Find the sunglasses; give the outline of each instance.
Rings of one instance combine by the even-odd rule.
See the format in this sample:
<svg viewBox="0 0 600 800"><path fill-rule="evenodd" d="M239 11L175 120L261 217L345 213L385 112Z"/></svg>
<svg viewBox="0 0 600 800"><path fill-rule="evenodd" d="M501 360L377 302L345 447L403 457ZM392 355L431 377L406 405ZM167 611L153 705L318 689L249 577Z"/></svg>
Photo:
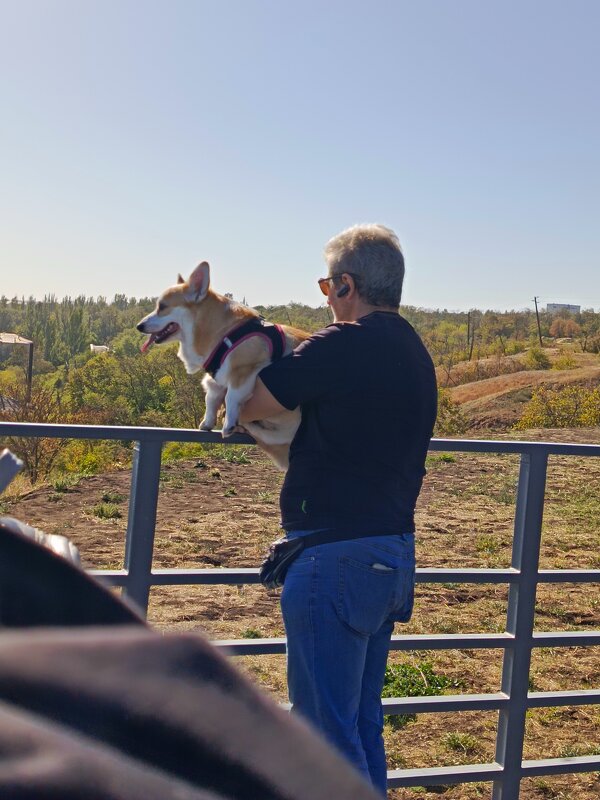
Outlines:
<svg viewBox="0 0 600 800"><path fill-rule="evenodd" d="M342 273L338 273L329 277L321 278L317 281L322 293L326 296L328 296L331 290L331 282L337 278L343 275L349 275L355 279L355 282L358 277L356 274L348 272L344 272Z"/></svg>

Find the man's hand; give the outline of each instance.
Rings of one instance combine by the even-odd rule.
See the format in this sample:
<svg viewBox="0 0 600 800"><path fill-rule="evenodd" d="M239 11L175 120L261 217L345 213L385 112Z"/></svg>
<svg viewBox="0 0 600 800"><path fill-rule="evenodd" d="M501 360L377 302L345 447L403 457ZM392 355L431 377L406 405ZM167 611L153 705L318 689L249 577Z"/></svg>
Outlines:
<svg viewBox="0 0 600 800"><path fill-rule="evenodd" d="M246 423L271 417L288 410L278 402L266 387L259 377L257 378L253 394L250 397L241 407L238 421L242 426Z"/></svg>

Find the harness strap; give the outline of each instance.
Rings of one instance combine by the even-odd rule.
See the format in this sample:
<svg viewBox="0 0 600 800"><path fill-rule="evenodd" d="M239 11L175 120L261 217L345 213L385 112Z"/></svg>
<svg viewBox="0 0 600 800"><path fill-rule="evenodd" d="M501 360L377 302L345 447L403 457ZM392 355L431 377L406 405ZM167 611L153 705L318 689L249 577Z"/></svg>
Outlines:
<svg viewBox="0 0 600 800"><path fill-rule="evenodd" d="M204 363L204 368L213 378L231 351L243 341L253 336L261 336L266 340L269 347L271 360L276 360L282 357L286 346L285 334L281 326L267 322L258 317L254 317L232 329L219 343Z"/></svg>

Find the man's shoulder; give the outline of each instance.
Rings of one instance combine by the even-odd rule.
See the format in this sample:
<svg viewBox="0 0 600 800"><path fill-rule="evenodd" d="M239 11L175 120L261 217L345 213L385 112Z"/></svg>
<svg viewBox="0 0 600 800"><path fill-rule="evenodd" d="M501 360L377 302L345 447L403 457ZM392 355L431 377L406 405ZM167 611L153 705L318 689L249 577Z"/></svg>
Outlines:
<svg viewBox="0 0 600 800"><path fill-rule="evenodd" d="M400 343L408 344L422 341L418 334L410 323L398 313L390 312L374 312L357 321L357 327L366 333L374 337L379 337Z"/></svg>
<svg viewBox="0 0 600 800"><path fill-rule="evenodd" d="M349 329L356 327L354 323L338 322L334 322L319 330L313 333L296 347L294 351L299 352L321 346L334 346L348 335Z"/></svg>

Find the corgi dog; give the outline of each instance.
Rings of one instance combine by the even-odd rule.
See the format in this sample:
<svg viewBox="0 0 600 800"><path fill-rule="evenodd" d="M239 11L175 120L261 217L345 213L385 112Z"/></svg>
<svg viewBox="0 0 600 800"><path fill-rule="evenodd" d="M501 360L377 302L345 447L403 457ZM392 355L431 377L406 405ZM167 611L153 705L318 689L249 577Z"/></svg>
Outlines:
<svg viewBox="0 0 600 800"><path fill-rule="evenodd" d="M178 355L190 375L203 368L208 372L201 383L205 392L206 412L199 429L209 431L216 426L218 409L224 404L225 412L222 434L226 438L239 429L238 420L240 407L252 394L258 372L277 357L286 355L311 334L288 326L272 325L263 321L257 312L216 293L210 287L210 266L205 260L194 269L186 282L179 274L177 284L167 289L158 299L156 309L138 323L137 329L148 336L141 349L144 353L151 345L179 341ZM300 423L300 409L283 412L266 420L247 423L243 426L282 471L287 470L289 447Z"/></svg>

